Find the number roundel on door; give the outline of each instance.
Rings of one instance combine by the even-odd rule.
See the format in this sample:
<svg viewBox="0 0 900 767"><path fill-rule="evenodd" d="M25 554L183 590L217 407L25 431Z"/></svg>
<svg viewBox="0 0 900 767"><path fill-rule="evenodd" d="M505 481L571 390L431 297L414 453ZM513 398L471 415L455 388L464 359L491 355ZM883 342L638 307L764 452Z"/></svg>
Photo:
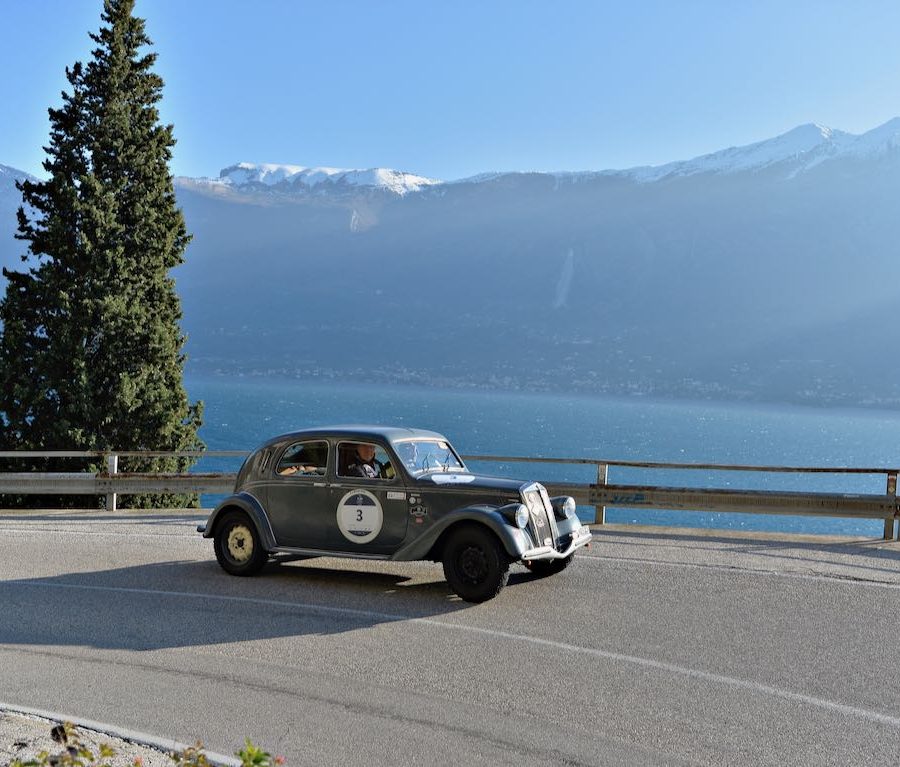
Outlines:
<svg viewBox="0 0 900 767"><path fill-rule="evenodd" d="M339 502L336 513L338 527L346 539L357 544L367 543L375 539L382 529L383 521L383 510L380 502L374 494L365 490L354 490L345 494Z"/></svg>

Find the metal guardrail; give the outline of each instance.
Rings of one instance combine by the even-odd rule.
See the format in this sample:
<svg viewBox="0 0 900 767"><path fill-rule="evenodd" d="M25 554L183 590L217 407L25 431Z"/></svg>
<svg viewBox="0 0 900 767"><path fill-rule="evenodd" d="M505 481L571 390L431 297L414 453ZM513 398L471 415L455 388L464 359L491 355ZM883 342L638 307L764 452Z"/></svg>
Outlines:
<svg viewBox="0 0 900 767"><path fill-rule="evenodd" d="M897 477L900 470L892 468L851 468L797 467L619 461L577 458L464 455L466 461L505 463L540 463L596 466L595 483L563 483L550 481L544 483L551 495L571 495L578 505L595 507L595 524L604 524L607 507L741 513L795 515L874 519L884 520L884 539L900 539L900 506L897 496ZM118 466L119 457L246 457L247 451L203 451L167 452L127 451L113 453L94 451L0 451L0 458L70 458L101 459L107 466L106 472L32 472L0 473L0 494L55 494L106 495L108 510L116 510L118 494L143 493L229 493L233 487L237 473L220 472L163 474L119 473ZM885 494L859 494L716 489L650 485L614 484L608 481L610 467L642 469L664 469L806 474L881 475L885 477Z"/></svg>
<svg viewBox="0 0 900 767"><path fill-rule="evenodd" d="M207 493L218 494L232 492L237 473L210 472L162 473L119 473L118 467L119 458L202 457L247 457L248 451L123 451L114 453L102 451L0 451L0 458L43 458L100 459L107 467L106 472L0 472L0 495L52 494L67 495L105 495L107 510L114 511L117 506L117 496L138 493Z"/></svg>
<svg viewBox="0 0 900 767"><path fill-rule="evenodd" d="M884 540L900 539L900 504L897 497L897 468L749 466L741 465L620 461L556 458L525 458L517 456L465 456L465 460L487 460L498 462L588 464L597 466L597 482L590 484L545 482L550 494L571 495L578 505L593 506L595 510L595 524L604 524L606 507L618 507L688 511L765 514L874 519L884 520ZM885 494L864 494L715 489L649 485L613 484L608 481L610 467L631 468L803 474L862 475L881 475L885 477Z"/></svg>

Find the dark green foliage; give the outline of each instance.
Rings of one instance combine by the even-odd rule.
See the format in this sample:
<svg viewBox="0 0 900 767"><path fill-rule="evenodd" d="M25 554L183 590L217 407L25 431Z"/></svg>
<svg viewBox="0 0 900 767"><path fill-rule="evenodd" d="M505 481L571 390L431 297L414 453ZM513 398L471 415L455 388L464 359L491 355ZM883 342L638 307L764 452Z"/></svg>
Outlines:
<svg viewBox="0 0 900 767"><path fill-rule="evenodd" d="M50 109L51 135L44 166L48 181L19 183L25 205L18 212L18 239L29 244L23 271L3 271L9 282L0 309L0 443L5 449L84 450L188 450L203 447L197 435L203 403L189 404L183 384L184 338L180 330L181 308L169 270L181 263L189 239L168 168L174 143L172 125L160 125L157 109L164 83L152 70L156 55L140 51L150 44L142 20L132 15L134 0L106 0L91 59L66 70L70 89L59 109ZM193 461L186 459L123 459L120 471L184 471ZM196 499L132 495L132 506L182 505Z"/></svg>

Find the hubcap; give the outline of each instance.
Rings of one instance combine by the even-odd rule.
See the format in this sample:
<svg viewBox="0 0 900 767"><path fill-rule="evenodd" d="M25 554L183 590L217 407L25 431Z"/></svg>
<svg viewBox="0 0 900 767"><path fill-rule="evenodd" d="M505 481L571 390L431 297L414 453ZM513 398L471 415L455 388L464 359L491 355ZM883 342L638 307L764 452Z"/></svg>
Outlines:
<svg viewBox="0 0 900 767"><path fill-rule="evenodd" d="M230 556L236 563L243 563L249 560L253 553L253 538L249 529L244 525L235 525L229 532L227 540L227 548Z"/></svg>
<svg viewBox="0 0 900 767"><path fill-rule="evenodd" d="M473 582L478 582L484 579L486 576L488 568L487 558L484 551L480 547L470 546L461 551L458 562L461 574L467 579Z"/></svg>

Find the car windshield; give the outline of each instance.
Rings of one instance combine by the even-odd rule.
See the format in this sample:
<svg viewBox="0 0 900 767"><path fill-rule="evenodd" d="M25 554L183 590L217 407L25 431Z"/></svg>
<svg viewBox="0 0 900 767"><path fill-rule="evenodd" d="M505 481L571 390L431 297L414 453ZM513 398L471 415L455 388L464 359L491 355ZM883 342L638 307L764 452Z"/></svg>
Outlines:
<svg viewBox="0 0 900 767"><path fill-rule="evenodd" d="M418 440L407 440L393 443L399 457L411 475L417 476L430 472L467 472L466 468L448 442L437 439L422 439Z"/></svg>

